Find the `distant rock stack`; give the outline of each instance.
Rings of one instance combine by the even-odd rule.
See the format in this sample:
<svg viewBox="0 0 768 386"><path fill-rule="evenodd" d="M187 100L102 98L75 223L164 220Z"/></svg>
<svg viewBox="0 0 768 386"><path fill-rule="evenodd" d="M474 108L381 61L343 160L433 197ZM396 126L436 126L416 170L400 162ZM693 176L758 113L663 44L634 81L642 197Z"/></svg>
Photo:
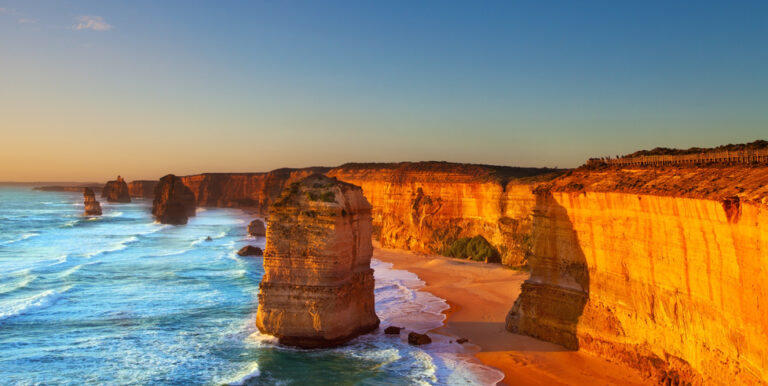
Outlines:
<svg viewBox="0 0 768 386"><path fill-rule="evenodd" d="M105 185L101 195L102 198L106 198L107 202L130 203L131 201L128 185L122 177L118 175L116 180L108 181Z"/></svg>
<svg viewBox="0 0 768 386"><path fill-rule="evenodd" d="M92 189L87 187L83 188L84 200L84 207L85 205L84 214L86 216L98 216L102 215L102 210L99 202L96 200L95 195Z"/></svg>
<svg viewBox="0 0 768 386"><path fill-rule="evenodd" d="M282 344L307 348L316 348L336 346L378 327L379 321L374 308L374 278L370 263L373 249L371 239L371 206L364 196L360 187L321 175L312 175L298 182L291 184L271 206L267 229L267 240L263 263L265 271L260 287L256 324L260 332L276 336Z"/></svg>
<svg viewBox="0 0 768 386"><path fill-rule="evenodd" d="M172 173L161 178L155 189L152 213L159 222L165 224L182 225L188 223L188 217L195 216L196 204L195 197L191 190L182 182L181 178L177 177Z"/></svg>
<svg viewBox="0 0 768 386"><path fill-rule="evenodd" d="M154 191L159 181L153 180L136 180L128 183L128 188L130 197L149 198L154 198Z"/></svg>
<svg viewBox="0 0 768 386"><path fill-rule="evenodd" d="M261 237L266 236L266 227L263 221L259 219L255 219L249 224L247 230L249 235L254 236Z"/></svg>

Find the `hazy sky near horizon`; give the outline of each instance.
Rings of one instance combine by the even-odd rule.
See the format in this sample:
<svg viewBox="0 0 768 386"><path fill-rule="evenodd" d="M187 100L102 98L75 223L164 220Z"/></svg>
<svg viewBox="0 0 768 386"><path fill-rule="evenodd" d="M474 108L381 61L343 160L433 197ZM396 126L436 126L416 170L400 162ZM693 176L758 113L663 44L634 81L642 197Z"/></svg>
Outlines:
<svg viewBox="0 0 768 386"><path fill-rule="evenodd" d="M469 2L425 1L273 1L223 2L205 1L0 1L0 181L102 181L120 174L129 180L159 177L167 173L265 171L277 168L364 162L439 160L519 166L576 167L589 157L622 154L645 148L706 146L768 139L768 2L650 1L539 1Z"/></svg>

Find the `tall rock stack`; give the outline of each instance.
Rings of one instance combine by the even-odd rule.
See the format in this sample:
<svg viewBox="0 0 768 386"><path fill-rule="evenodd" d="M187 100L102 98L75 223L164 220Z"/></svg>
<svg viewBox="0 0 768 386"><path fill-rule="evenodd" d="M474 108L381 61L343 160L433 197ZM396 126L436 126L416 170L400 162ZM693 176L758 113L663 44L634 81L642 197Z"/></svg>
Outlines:
<svg viewBox="0 0 768 386"><path fill-rule="evenodd" d="M371 206L364 196L360 187L321 175L312 175L289 186L271 206L267 229L267 240L263 263L265 271L260 287L256 324L261 332L276 336L282 344L307 348L315 348L336 346L378 327L379 321L374 308L374 280L370 262L373 250L371 240Z"/></svg>
<svg viewBox="0 0 768 386"><path fill-rule="evenodd" d="M159 222L165 224L182 225L188 223L188 217L195 216L196 204L195 196L189 188L182 182L181 178L177 177L172 173L161 178L155 189L152 213Z"/></svg>
<svg viewBox="0 0 768 386"><path fill-rule="evenodd" d="M99 202L95 199L95 195L92 189L87 187L83 189L84 199L84 216L99 216L103 213Z"/></svg>
<svg viewBox="0 0 768 386"><path fill-rule="evenodd" d="M102 198L106 198L108 202L126 203L130 203L131 201L128 185L122 177L118 175L116 180L109 181L106 183L101 196Z"/></svg>

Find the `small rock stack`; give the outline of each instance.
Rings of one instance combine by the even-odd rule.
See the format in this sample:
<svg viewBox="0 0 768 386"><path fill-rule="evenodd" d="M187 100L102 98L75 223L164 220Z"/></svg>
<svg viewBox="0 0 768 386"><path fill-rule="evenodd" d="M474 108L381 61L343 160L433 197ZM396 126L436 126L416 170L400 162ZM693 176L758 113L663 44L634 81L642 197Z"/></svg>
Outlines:
<svg viewBox="0 0 768 386"><path fill-rule="evenodd" d="M187 224L189 217L195 216L196 206L196 201L193 192L182 182L181 178L177 177L172 173L161 178L155 189L152 213L159 222L163 224L182 225Z"/></svg>
<svg viewBox="0 0 768 386"><path fill-rule="evenodd" d="M102 215L102 210L99 202L95 199L95 195L92 189L87 187L83 189L84 199L84 216L98 216Z"/></svg>
<svg viewBox="0 0 768 386"><path fill-rule="evenodd" d="M108 181L105 185L101 195L102 198L106 198L107 202L122 203L130 203L131 201L128 185L122 177L118 175L116 180Z"/></svg>

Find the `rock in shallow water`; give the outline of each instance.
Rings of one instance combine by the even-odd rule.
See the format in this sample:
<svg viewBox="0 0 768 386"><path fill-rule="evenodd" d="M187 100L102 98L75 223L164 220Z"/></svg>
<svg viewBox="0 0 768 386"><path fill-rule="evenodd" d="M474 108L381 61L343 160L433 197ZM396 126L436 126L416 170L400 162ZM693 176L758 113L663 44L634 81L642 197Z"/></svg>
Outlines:
<svg viewBox="0 0 768 386"><path fill-rule="evenodd" d="M118 175L116 180L108 181L105 185L102 191L101 197L106 198L107 202L130 203L131 201L128 185L122 177Z"/></svg>
<svg viewBox="0 0 768 386"><path fill-rule="evenodd" d="M399 334L403 327L389 326L384 331L385 334L391 335L395 335Z"/></svg>
<svg viewBox="0 0 768 386"><path fill-rule="evenodd" d="M262 256L263 252L261 248L253 246L248 245L238 250L237 254L240 256Z"/></svg>
<svg viewBox="0 0 768 386"><path fill-rule="evenodd" d="M415 332L411 332L408 336L408 343L412 345L421 345L428 344L432 342L431 338L426 334L420 334Z"/></svg>
<svg viewBox="0 0 768 386"><path fill-rule="evenodd" d="M330 347L342 344L355 337L377 328L380 323L374 308L374 280L370 262L372 254L371 231L371 207L359 187L321 175L313 175L291 185L271 206L268 224L269 233L264 256L264 275L260 287L256 325L262 333L276 336L282 344L308 348Z"/></svg>
<svg viewBox="0 0 768 386"><path fill-rule="evenodd" d="M155 189L155 197L153 203L152 213L159 222L163 224L182 225L188 223L188 217L195 216L196 205L195 197L191 190L184 184L180 178L170 174L161 178Z"/></svg>
<svg viewBox="0 0 768 386"><path fill-rule="evenodd" d="M95 194L91 188L83 188L84 200L84 216L99 216L103 213L99 202L95 198Z"/></svg>
<svg viewBox="0 0 768 386"><path fill-rule="evenodd" d="M253 236L262 237L266 235L266 227L263 221L259 219L255 219L249 224L247 230L249 235Z"/></svg>

